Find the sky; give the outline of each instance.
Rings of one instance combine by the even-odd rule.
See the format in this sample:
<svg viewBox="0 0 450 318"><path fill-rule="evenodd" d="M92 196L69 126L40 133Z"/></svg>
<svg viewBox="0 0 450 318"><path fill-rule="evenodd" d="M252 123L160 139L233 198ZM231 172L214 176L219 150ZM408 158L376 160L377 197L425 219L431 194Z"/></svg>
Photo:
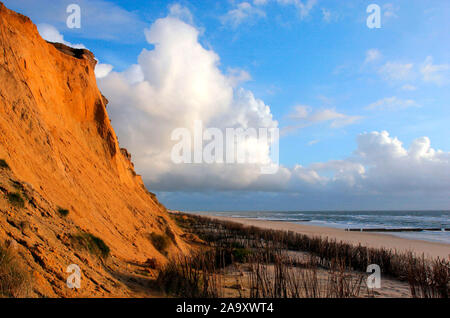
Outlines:
<svg viewBox="0 0 450 318"><path fill-rule="evenodd" d="M6 6L30 17L45 39L91 50L99 61L96 71L99 88L110 102L107 108L121 145L131 152L137 170L150 190L157 193L161 201L170 209L216 211L251 210L373 210L450 209L450 2L438 0L339 1L335 0L126 1L86 0L81 1L19 0L3 0ZM193 132L196 121L225 132L227 128L276 128L280 130L279 153L279 168L275 174L263 174L257 163L174 163L172 155L174 129L185 128ZM69 28L66 22L70 14L65 11L70 4L78 4L81 10L81 28ZM270 160L271 143L264 145L247 142L242 144L248 152L256 152L259 158ZM369 28L367 6L374 3L380 7L380 28Z"/></svg>

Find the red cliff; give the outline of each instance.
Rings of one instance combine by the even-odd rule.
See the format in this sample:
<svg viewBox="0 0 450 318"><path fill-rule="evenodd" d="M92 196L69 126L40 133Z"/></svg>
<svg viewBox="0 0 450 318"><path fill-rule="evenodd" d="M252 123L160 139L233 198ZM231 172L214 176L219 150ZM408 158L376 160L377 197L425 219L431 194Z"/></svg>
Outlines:
<svg viewBox="0 0 450 318"><path fill-rule="evenodd" d="M128 152L120 148L106 110L107 101L97 87L94 71L96 62L92 53L86 50L73 49L61 44L48 43L41 38L36 27L29 18L9 10L0 2L0 156L8 167L0 168L0 241L13 246L34 279L33 296L125 296L131 293L124 273L150 259L162 264L166 257L185 250L185 243L178 238L181 232L173 223L166 210L145 187L140 177L135 173ZM88 233L102 239L111 250L109 259L105 260L92 256L87 249L77 247L73 239L81 233ZM66 267L71 264L79 265L83 274L83 288L77 291L66 287ZM158 251L149 237L152 233L167 236L172 242L166 251ZM22 208L7 198L10 193L17 193L25 200ZM142 267L151 277L152 268ZM68 216L61 215L60 210L68 210Z"/></svg>

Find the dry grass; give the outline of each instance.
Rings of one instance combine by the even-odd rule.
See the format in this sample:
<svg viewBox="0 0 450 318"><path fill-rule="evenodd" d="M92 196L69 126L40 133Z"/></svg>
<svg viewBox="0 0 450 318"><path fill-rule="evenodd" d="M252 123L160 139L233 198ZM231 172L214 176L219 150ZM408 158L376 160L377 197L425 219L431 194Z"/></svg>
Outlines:
<svg viewBox="0 0 450 318"><path fill-rule="evenodd" d="M177 259L171 260L160 273L158 277L157 282L161 290L167 294L187 298L216 298L221 296L221 287L220 276L216 272L216 265L210 260L211 253L198 253L191 256L181 256Z"/></svg>
<svg viewBox="0 0 450 318"><path fill-rule="evenodd" d="M19 262L16 253L11 248L7 247L2 243L0 246L0 297L15 298L20 298L29 297L31 293L31 278Z"/></svg>
<svg viewBox="0 0 450 318"><path fill-rule="evenodd" d="M239 293L239 297L260 298L341 298L373 296L364 283L364 274L349 273L345 267L339 262L334 262L333 267L326 272L325 278L318 274L318 265L312 258L305 263L301 260L287 255L279 250L271 249L271 251L259 249L253 251L246 264L249 269L246 275L236 281L234 288ZM168 263L160 272L157 282L162 291L169 295L190 298L216 298L225 295L225 287L223 283L227 266L233 265L233 250L216 247L211 249L207 249L190 256L183 256Z"/></svg>
<svg viewBox="0 0 450 318"><path fill-rule="evenodd" d="M177 223L187 231L191 231L213 247L232 248L243 248L252 250L258 255L266 254L263 263L276 263L277 250L307 252L315 257L316 266L328 269L337 273L343 270L365 273L368 265L375 264L380 265L383 275L402 281L409 282L412 297L435 297L448 298L450 289L450 262L439 258L432 260L417 256L411 253L401 253L391 250L380 248L369 248L317 237L311 237L297 233L284 231L263 229L227 221L222 221L205 217L183 214L173 215ZM329 283L335 287L329 287L331 292L337 297L345 297L357 294L354 284L344 280L337 274ZM310 277L304 277L303 281L313 279ZM337 263L340 270L335 271ZM329 293L326 297L331 297Z"/></svg>
<svg viewBox="0 0 450 318"><path fill-rule="evenodd" d="M318 270L318 265L312 258L302 266L299 266L299 261L280 253L276 258L274 263L271 267L263 260L256 260L251 263L250 280L250 298L353 298L367 296L372 296L371 291L365 286L364 281L365 275L349 273L345 267L339 262L334 262L332 267L327 272L325 277L320 277ZM363 294L363 290L366 290L366 294Z"/></svg>

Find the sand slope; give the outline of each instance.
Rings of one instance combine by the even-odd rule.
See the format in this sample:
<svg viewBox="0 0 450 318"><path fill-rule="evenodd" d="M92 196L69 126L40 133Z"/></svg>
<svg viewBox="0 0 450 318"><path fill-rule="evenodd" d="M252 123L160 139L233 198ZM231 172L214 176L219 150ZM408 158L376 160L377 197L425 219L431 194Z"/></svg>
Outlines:
<svg viewBox="0 0 450 318"><path fill-rule="evenodd" d="M128 153L119 147L118 141L109 120L106 108L107 101L98 90L94 70L96 62L92 53L86 50L77 50L61 45L48 43L41 38L35 25L26 17L9 10L0 2L0 158L8 162L9 168L1 173L0 184L3 190L0 194L0 241L14 241L37 277L42 277L43 285L48 287L45 281L52 281L50 289L36 287L41 295L62 296L69 292L64 289L65 268L70 263L83 264L87 270L100 265L90 264L86 257L74 252L65 238L72 233L82 231L94 234L104 240L110 248L113 259L130 262L143 262L149 258L154 258L163 263L167 257L157 251L148 238L149 233L173 233L173 243L169 249L169 256L186 249L184 242L179 238L180 231L168 216L166 210L157 200L155 196L147 191L140 177L135 172ZM27 196L25 207L21 209L11 206L5 197L11 191L20 191ZM91 290L83 290L89 295L104 295L109 293L95 285ZM28 235L12 225L28 221ZM71 212L63 219L56 211L59 206ZM103 269L96 269L99 275L107 275Z"/></svg>

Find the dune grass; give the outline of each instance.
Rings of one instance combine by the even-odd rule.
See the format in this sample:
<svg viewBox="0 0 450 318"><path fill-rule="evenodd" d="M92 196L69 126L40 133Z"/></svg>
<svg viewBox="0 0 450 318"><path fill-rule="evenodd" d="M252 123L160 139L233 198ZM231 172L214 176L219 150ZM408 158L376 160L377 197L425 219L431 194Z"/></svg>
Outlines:
<svg viewBox="0 0 450 318"><path fill-rule="evenodd" d="M178 225L186 231L194 234L214 248L232 248L238 256L240 252L236 249L243 248L251 252L245 258L262 258L264 262L256 261L260 263L276 263L277 253L281 250L285 251L306 252L315 258L316 267L331 270L338 264L341 270L355 271L365 273L368 265L375 264L381 266L382 274L398 280L409 283L412 297L432 298L433 297L448 298L450 293L450 261L443 259L427 259L408 252L403 253L383 248L370 248L359 245L355 245L319 237L313 237L289 231L272 230L248 226L233 222L186 214L174 214L173 217ZM330 294L339 295L330 289ZM351 294L348 288L349 293L342 294Z"/></svg>
<svg viewBox="0 0 450 318"><path fill-rule="evenodd" d="M190 256L185 255L172 260L161 270L157 279L157 284L163 292L169 295L188 298L215 298L220 297L220 292L221 286L219 276L215 274L215 265L208 256L212 255L205 253L197 253Z"/></svg>
<svg viewBox="0 0 450 318"><path fill-rule="evenodd" d="M0 244L0 298L4 297L9 298L17 298L28 297L31 292L31 287L32 283L30 275L26 272L18 261L17 254L8 247L3 244Z"/></svg>
<svg viewBox="0 0 450 318"><path fill-rule="evenodd" d="M89 233L80 233L71 236L71 240L75 247L81 248L87 250L92 254L105 259L110 255L110 249L104 241L96 236Z"/></svg>

